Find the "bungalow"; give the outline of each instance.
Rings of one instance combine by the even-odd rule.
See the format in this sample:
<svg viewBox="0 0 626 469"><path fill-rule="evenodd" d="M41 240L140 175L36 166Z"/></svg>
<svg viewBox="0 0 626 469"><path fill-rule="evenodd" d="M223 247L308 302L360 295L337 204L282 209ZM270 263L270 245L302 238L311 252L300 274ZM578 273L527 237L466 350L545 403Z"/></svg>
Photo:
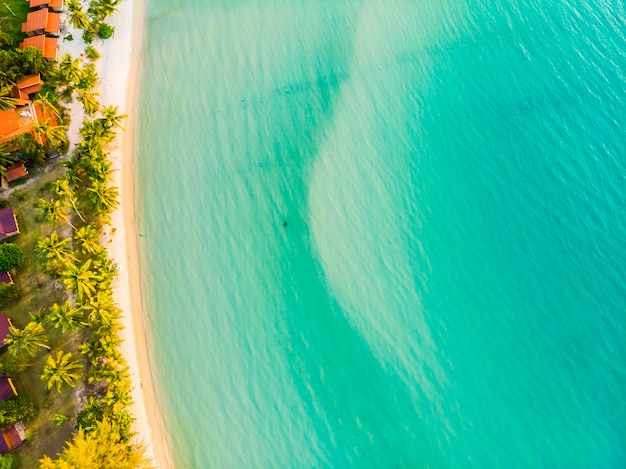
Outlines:
<svg viewBox="0 0 626 469"><path fill-rule="evenodd" d="M0 379L0 401L4 401L12 397L17 396L17 392L11 379L3 375Z"/></svg>
<svg viewBox="0 0 626 469"><path fill-rule="evenodd" d="M26 22L22 24L22 32L29 36L33 36L43 34L56 36L58 37L60 33L60 22L61 14L49 11L47 8L45 8L28 13Z"/></svg>
<svg viewBox="0 0 626 469"><path fill-rule="evenodd" d="M15 214L11 208L0 209L0 241L10 237L20 234L19 228Z"/></svg>
<svg viewBox="0 0 626 469"><path fill-rule="evenodd" d="M5 341L8 336L10 327L12 325L10 320L7 315L1 314L0 315L0 347L3 347L5 345Z"/></svg>
<svg viewBox="0 0 626 469"><path fill-rule="evenodd" d="M14 284L13 280L9 272L0 272L0 284L5 284L10 285Z"/></svg>
<svg viewBox="0 0 626 469"><path fill-rule="evenodd" d="M29 5L30 3L30 8L43 8L47 7L50 10L54 12L61 12L63 8L63 0L30 0Z"/></svg>
<svg viewBox="0 0 626 469"><path fill-rule="evenodd" d="M0 144L7 142L19 135L30 132L37 121L36 111L31 101L27 100L18 99L14 101L15 107L0 112Z"/></svg>
<svg viewBox="0 0 626 469"><path fill-rule="evenodd" d="M25 428L23 422L20 421L2 430L0 440L0 454L5 454L20 446L26 439Z"/></svg>
<svg viewBox="0 0 626 469"><path fill-rule="evenodd" d="M41 90L42 88L42 83L41 79L40 74L36 74L27 76L18 79L14 88L12 94L14 98L23 99L29 99L31 95Z"/></svg>
<svg viewBox="0 0 626 469"><path fill-rule="evenodd" d="M23 161L18 161L12 165L7 168L6 178L8 183L18 181L27 177L28 171Z"/></svg>
<svg viewBox="0 0 626 469"><path fill-rule="evenodd" d="M25 49L28 47L34 47L39 50L43 51L43 57L49 60L57 60L57 38L52 38L41 34L34 36L25 38L20 45L20 49Z"/></svg>

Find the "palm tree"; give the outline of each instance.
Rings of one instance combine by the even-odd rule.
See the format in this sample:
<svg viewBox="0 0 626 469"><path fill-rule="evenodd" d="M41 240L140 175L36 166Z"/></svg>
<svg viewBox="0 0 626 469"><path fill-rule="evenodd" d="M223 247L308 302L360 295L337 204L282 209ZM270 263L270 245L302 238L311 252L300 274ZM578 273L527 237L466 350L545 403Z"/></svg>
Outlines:
<svg viewBox="0 0 626 469"><path fill-rule="evenodd" d="M90 27L91 22L87 13L82 10L80 3L76 0L69 0L67 4L69 12L68 15L68 19L70 23L75 29L79 29L86 30Z"/></svg>
<svg viewBox="0 0 626 469"><path fill-rule="evenodd" d="M87 300L88 301L82 306L88 316L87 316L90 326L97 329L103 326L108 328L112 326L115 321L119 318L120 311L115 304L111 295L110 291L104 290L98 292Z"/></svg>
<svg viewBox="0 0 626 469"><path fill-rule="evenodd" d="M65 198L72 206L74 210L82 221L86 224L86 221L78 210L75 203L76 195L74 191L70 186L70 180L66 177L61 177L52 182L52 190L55 195L60 199Z"/></svg>
<svg viewBox="0 0 626 469"><path fill-rule="evenodd" d="M55 229L48 237L42 237L38 238L35 250L44 258L50 260L55 260L66 263L68 258L75 260L75 257L71 254L71 250L67 244L72 240L69 238L61 239Z"/></svg>
<svg viewBox="0 0 626 469"><path fill-rule="evenodd" d="M75 232L73 237L76 244L78 244L83 253L88 254L94 254L102 250L102 248L99 243L99 235L94 225L89 224L80 228Z"/></svg>
<svg viewBox="0 0 626 469"><path fill-rule="evenodd" d="M82 77L83 71L80 65L81 63L80 59L75 59L70 54L66 54L58 61L58 73L63 83L67 83L69 88L70 85L78 83ZM70 14L70 22L72 22L72 14Z"/></svg>
<svg viewBox="0 0 626 469"><path fill-rule="evenodd" d="M33 126L33 131L38 135L41 144L47 143L51 147L58 148L67 143L67 126L63 125L52 125L51 120L47 119L42 123L38 123Z"/></svg>
<svg viewBox="0 0 626 469"><path fill-rule="evenodd" d="M69 206L66 201L58 200L53 199L49 202L42 198L35 204L37 208L42 210L41 220L53 224L63 221L67 222L73 229L74 227L68 219L68 212Z"/></svg>
<svg viewBox="0 0 626 469"><path fill-rule="evenodd" d="M77 97L78 101L82 103L84 111L87 115L91 116L96 113L99 109L100 103L98 99L99 93L91 90L80 90Z"/></svg>
<svg viewBox="0 0 626 469"><path fill-rule="evenodd" d="M61 117L56 106L53 101L55 98L51 91L42 91L37 95L37 99L32 103L40 105L45 112L52 114L58 119L62 118Z"/></svg>
<svg viewBox="0 0 626 469"><path fill-rule="evenodd" d="M9 350L12 355L17 356L23 353L26 353L32 357L35 356L39 348L45 348L50 350L50 347L46 344L47 338L45 331L42 325L36 322L29 322L23 329L19 329L11 325L9 329L9 333L4 343L9 346Z"/></svg>
<svg viewBox="0 0 626 469"><path fill-rule="evenodd" d="M118 128L122 128L121 125L122 120L128 116L126 115L119 114L119 107L111 105L103 108L101 112L104 127L108 129Z"/></svg>
<svg viewBox="0 0 626 469"><path fill-rule="evenodd" d="M61 329L61 333L71 332L82 326L87 326L87 323L83 322L83 314L80 310L73 308L69 301L66 301L62 306L55 303L49 308L49 312L45 319L56 329Z"/></svg>
<svg viewBox="0 0 626 469"><path fill-rule="evenodd" d="M12 90L14 85L11 81L7 85L0 88L0 110L5 111L9 109L14 108L16 104L19 100L10 96Z"/></svg>
<svg viewBox="0 0 626 469"><path fill-rule="evenodd" d="M79 133L84 140L93 142L99 145L110 142L115 138L115 134L112 129L105 127L101 119L97 119L92 122L84 121Z"/></svg>
<svg viewBox="0 0 626 469"><path fill-rule="evenodd" d="M77 371L83 367L78 360L74 359L71 352L65 353L59 350L55 358L48 356L46 364L40 377L42 380L47 381L47 390L55 387L59 393L64 383L71 387L75 387L75 382L81 377Z"/></svg>
<svg viewBox="0 0 626 469"><path fill-rule="evenodd" d="M99 276L90 270L91 264L91 259L88 259L81 265L72 264L62 273L63 281L70 289L78 295L78 299L82 301L85 296L90 297L96 292L96 283L99 279Z"/></svg>
<svg viewBox="0 0 626 469"><path fill-rule="evenodd" d="M98 181L94 181L93 186L87 189L88 194L87 195L90 200L99 214L105 214L109 213L119 205L118 197L119 192L116 186L109 186L106 182Z"/></svg>

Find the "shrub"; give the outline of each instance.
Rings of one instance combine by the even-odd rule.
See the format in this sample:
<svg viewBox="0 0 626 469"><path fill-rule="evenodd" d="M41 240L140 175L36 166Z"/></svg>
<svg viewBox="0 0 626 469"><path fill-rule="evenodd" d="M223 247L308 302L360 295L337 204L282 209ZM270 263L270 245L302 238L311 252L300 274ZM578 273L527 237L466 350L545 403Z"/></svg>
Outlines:
<svg viewBox="0 0 626 469"><path fill-rule="evenodd" d="M22 297L22 291L14 284L0 284L0 306L4 306L18 300Z"/></svg>
<svg viewBox="0 0 626 469"><path fill-rule="evenodd" d="M53 416L52 420L55 425L59 426L69 421L69 417L63 414L58 414L58 413Z"/></svg>
<svg viewBox="0 0 626 469"><path fill-rule="evenodd" d="M85 55L88 59L93 61L97 60L100 56L100 55L94 46L90 45L88 45L85 49Z"/></svg>
<svg viewBox="0 0 626 469"><path fill-rule="evenodd" d="M109 39L113 35L114 31L114 27L106 23L103 23L99 26L97 34L99 38L105 40L105 39Z"/></svg>
<svg viewBox="0 0 626 469"><path fill-rule="evenodd" d="M17 468L17 461L15 455L11 454L7 454L3 455L0 455L0 469L13 469Z"/></svg>
<svg viewBox="0 0 626 469"><path fill-rule="evenodd" d="M32 401L25 394L20 394L20 395L12 397L4 401L0 402L0 426L10 425L22 420L28 419L33 417L37 414L36 409Z"/></svg>
<svg viewBox="0 0 626 469"><path fill-rule="evenodd" d="M15 189L12 194L15 199L19 201L21 201L25 200L26 196L26 195L23 190L19 189Z"/></svg>
<svg viewBox="0 0 626 469"><path fill-rule="evenodd" d="M25 258L25 254L23 250L13 243L5 243L0 245L0 272L7 272L14 268L21 266Z"/></svg>

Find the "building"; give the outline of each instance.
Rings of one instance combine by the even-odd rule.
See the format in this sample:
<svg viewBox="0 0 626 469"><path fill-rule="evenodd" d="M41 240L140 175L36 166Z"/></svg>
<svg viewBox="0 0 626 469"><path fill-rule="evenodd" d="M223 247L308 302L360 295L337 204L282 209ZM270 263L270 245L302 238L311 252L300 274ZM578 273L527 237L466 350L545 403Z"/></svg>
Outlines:
<svg viewBox="0 0 626 469"><path fill-rule="evenodd" d="M42 34L54 36L58 37L60 33L60 24L61 14L51 11L46 8L42 8L28 13L26 22L22 24L22 31L28 36L42 35Z"/></svg>
<svg viewBox="0 0 626 469"><path fill-rule="evenodd" d="M20 446L26 439L25 428L23 422L20 421L2 430L0 437L0 454L5 454Z"/></svg>
<svg viewBox="0 0 626 469"><path fill-rule="evenodd" d="M23 99L27 100L35 93L42 89L42 83L41 79L40 74L35 74L33 75L26 76L18 79L14 88L12 94L14 98Z"/></svg>
<svg viewBox="0 0 626 469"><path fill-rule="evenodd" d="M37 36L29 37L25 38L20 45L20 49L24 49L28 47L33 47L37 49L42 51L43 57L49 60L57 60L57 50L58 42L57 38L51 38L42 34Z"/></svg>
<svg viewBox="0 0 626 469"><path fill-rule="evenodd" d="M14 182L18 181L27 177L28 171L23 161L18 161L12 165L7 168L6 179L8 183Z"/></svg>
<svg viewBox="0 0 626 469"><path fill-rule="evenodd" d="M16 235L20 233L19 228L15 214L11 208L0 209L0 241Z"/></svg>
<svg viewBox="0 0 626 469"><path fill-rule="evenodd" d="M3 401L12 397L17 396L17 392L11 379L11 378L4 376L0 377L0 401Z"/></svg>
<svg viewBox="0 0 626 469"><path fill-rule="evenodd" d="M63 8L63 0L30 0L29 4L31 8L47 8L54 12L61 12Z"/></svg>
<svg viewBox="0 0 626 469"><path fill-rule="evenodd" d="M7 315L1 314L0 315L0 347L3 347L5 345L5 341L8 336L11 325L12 325L10 320Z"/></svg>
<svg viewBox="0 0 626 469"><path fill-rule="evenodd" d="M0 284L5 284L10 285L14 284L13 280L9 272L0 272Z"/></svg>

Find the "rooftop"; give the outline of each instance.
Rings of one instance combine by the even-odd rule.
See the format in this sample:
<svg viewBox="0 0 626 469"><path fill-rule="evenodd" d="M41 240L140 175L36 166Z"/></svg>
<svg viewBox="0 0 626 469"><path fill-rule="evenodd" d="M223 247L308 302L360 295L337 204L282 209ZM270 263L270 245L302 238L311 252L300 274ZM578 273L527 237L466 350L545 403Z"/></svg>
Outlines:
<svg viewBox="0 0 626 469"><path fill-rule="evenodd" d="M58 33L60 29L60 13L52 12L46 8L30 12L27 16L26 22L22 24L22 32L27 33L37 31L43 31L46 33Z"/></svg>
<svg viewBox="0 0 626 469"><path fill-rule="evenodd" d="M11 208L0 209L0 240L14 235L19 234L19 230L16 218L14 213Z"/></svg>
<svg viewBox="0 0 626 469"><path fill-rule="evenodd" d="M27 176L28 172L23 161L18 161L12 165L7 168L7 175L6 173L7 182L12 182L18 180ZM1 276L0 278L0 284L1 282ZM2 275L0 272L0 276Z"/></svg>
<svg viewBox="0 0 626 469"><path fill-rule="evenodd" d="M34 47L39 50L43 51L43 58L49 59L56 60L57 56L57 38L50 38L43 35L35 35L37 36L27 37L20 45L20 49L24 49L28 47Z"/></svg>

